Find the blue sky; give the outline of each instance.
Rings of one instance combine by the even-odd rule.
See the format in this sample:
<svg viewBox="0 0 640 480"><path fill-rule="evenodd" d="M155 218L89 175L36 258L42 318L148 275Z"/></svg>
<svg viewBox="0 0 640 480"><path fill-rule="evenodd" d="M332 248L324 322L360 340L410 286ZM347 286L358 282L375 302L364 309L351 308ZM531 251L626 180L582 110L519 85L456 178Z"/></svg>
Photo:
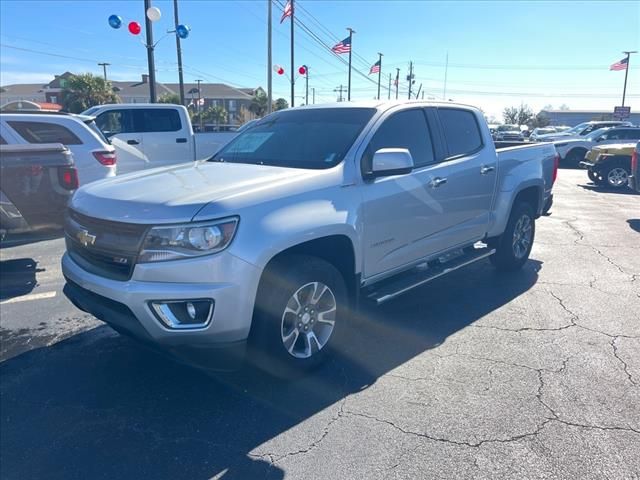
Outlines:
<svg viewBox="0 0 640 480"><path fill-rule="evenodd" d="M476 105L497 116L505 106L526 103L536 109L564 104L573 109L610 108L619 104L625 72L609 72L608 65L622 58L621 50L640 50L640 1L609 1L559 2L537 1L467 1L447 2L425 1L343 1L299 0L297 13L301 21L323 41L331 45L347 35L346 27L354 27L354 66L366 75L378 52L383 52L383 86L388 85L388 74L400 69L401 80L407 75L409 59L415 61L416 90L421 83L426 98L442 99L447 52L449 57L446 98ZM144 32L137 38L127 32L126 21L144 21L143 0L99 1L90 0L60 1L1 0L0 5L0 84L46 82L62 71L102 73L96 62L110 62L109 77L115 80L137 80L146 70L146 54L141 42ZM236 1L180 0L180 20L193 28L190 37L182 43L186 79L228 83L237 86L266 86L266 0ZM310 65L310 87L316 88L316 102L334 101L336 86L347 83L346 67L298 27L296 31L296 65ZM155 51L158 81L177 82L175 43L171 36L161 40ZM288 20L279 24L281 0L276 0L274 7L274 63L282 64L290 74ZM640 110L640 55L632 57L626 104ZM354 72L351 97L368 100L376 95L375 74L368 80ZM154 0L164 15L154 26L157 41L173 23L172 1ZM274 96L290 97L286 78L274 76ZM123 16L125 26L119 30L110 29L106 19L113 13ZM304 96L304 80L296 83L296 95ZM407 82L401 81L400 91L406 98ZM72 57L62 58L33 51Z"/></svg>

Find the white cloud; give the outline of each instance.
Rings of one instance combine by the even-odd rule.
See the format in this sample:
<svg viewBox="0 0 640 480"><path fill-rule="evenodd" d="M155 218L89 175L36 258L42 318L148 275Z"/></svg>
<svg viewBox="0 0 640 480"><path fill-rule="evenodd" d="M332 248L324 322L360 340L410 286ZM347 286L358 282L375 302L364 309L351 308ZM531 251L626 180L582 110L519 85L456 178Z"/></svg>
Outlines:
<svg viewBox="0 0 640 480"><path fill-rule="evenodd" d="M52 73L38 72L8 71L0 67L0 85L40 83L45 84L53 80L54 76Z"/></svg>

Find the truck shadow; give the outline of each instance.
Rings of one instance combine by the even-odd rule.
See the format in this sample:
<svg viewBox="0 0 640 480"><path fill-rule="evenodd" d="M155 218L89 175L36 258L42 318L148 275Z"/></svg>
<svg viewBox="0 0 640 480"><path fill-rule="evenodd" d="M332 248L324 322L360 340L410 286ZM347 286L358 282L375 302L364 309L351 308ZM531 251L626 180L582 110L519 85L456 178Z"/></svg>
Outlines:
<svg viewBox="0 0 640 480"><path fill-rule="evenodd" d="M364 307L349 323L351 342L340 349L336 357L311 374L293 381L276 380L250 368L234 373L210 375L180 365L144 349L104 326L53 345L28 352L0 363L1 395L0 477L8 479L47 477L52 479L117 478L209 479L224 472L224 479L283 478L285 472L268 459L306 449L322 437L322 428L304 430L303 444L279 442L266 456L258 447L335 404L375 383L381 376L426 351L437 348L452 335L523 294L536 283L542 262L530 261L521 272L503 276L495 273L483 263L443 277L380 308Z"/></svg>
<svg viewBox="0 0 640 480"><path fill-rule="evenodd" d="M45 270L43 269L38 269L36 261L30 258L15 259L0 261L0 300L7 300L16 297L28 294L37 286L36 274Z"/></svg>
<svg viewBox="0 0 640 480"><path fill-rule="evenodd" d="M578 186L586 190L603 193L610 193L622 195L638 195L638 193L634 191L629 188L624 188L618 189L605 186L599 186L592 183L590 184L579 184Z"/></svg>

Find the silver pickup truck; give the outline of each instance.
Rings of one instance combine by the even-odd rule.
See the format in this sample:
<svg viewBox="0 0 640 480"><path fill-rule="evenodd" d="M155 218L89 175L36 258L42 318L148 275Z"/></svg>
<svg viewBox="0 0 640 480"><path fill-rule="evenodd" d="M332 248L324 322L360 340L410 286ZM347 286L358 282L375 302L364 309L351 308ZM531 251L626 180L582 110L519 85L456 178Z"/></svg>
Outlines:
<svg viewBox="0 0 640 480"><path fill-rule="evenodd" d="M419 102L375 103L311 106L275 112L248 128L207 161L131 174L81 187L72 199L66 226L67 251L62 260L67 295L75 305L111 325L115 329L199 366L227 366L223 359L241 360L247 349L256 363L280 374L303 370L316 365L333 350L359 301L383 302L456 269L488 257L499 270L517 270L527 261L534 239L535 221L550 204L558 159L553 144L534 144L497 150L481 111L469 106Z"/></svg>

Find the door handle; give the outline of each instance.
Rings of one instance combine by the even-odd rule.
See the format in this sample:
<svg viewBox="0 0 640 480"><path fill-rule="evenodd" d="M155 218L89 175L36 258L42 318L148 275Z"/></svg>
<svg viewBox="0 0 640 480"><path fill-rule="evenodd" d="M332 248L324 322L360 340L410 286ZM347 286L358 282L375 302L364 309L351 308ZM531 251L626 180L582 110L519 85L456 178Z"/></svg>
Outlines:
<svg viewBox="0 0 640 480"><path fill-rule="evenodd" d="M176 141L176 143L187 143L187 138L177 138Z"/></svg>
<svg viewBox="0 0 640 480"><path fill-rule="evenodd" d="M429 186L432 188L437 188L441 186L443 184L447 183L447 178L436 177L429 182Z"/></svg>
<svg viewBox="0 0 640 480"><path fill-rule="evenodd" d="M138 145L140 142L136 140L132 140L134 139L130 140L127 140L127 144L132 145Z"/></svg>
<svg viewBox="0 0 640 480"><path fill-rule="evenodd" d="M483 165L480 170L481 175L485 175L495 170L495 167L493 166L485 166Z"/></svg>

